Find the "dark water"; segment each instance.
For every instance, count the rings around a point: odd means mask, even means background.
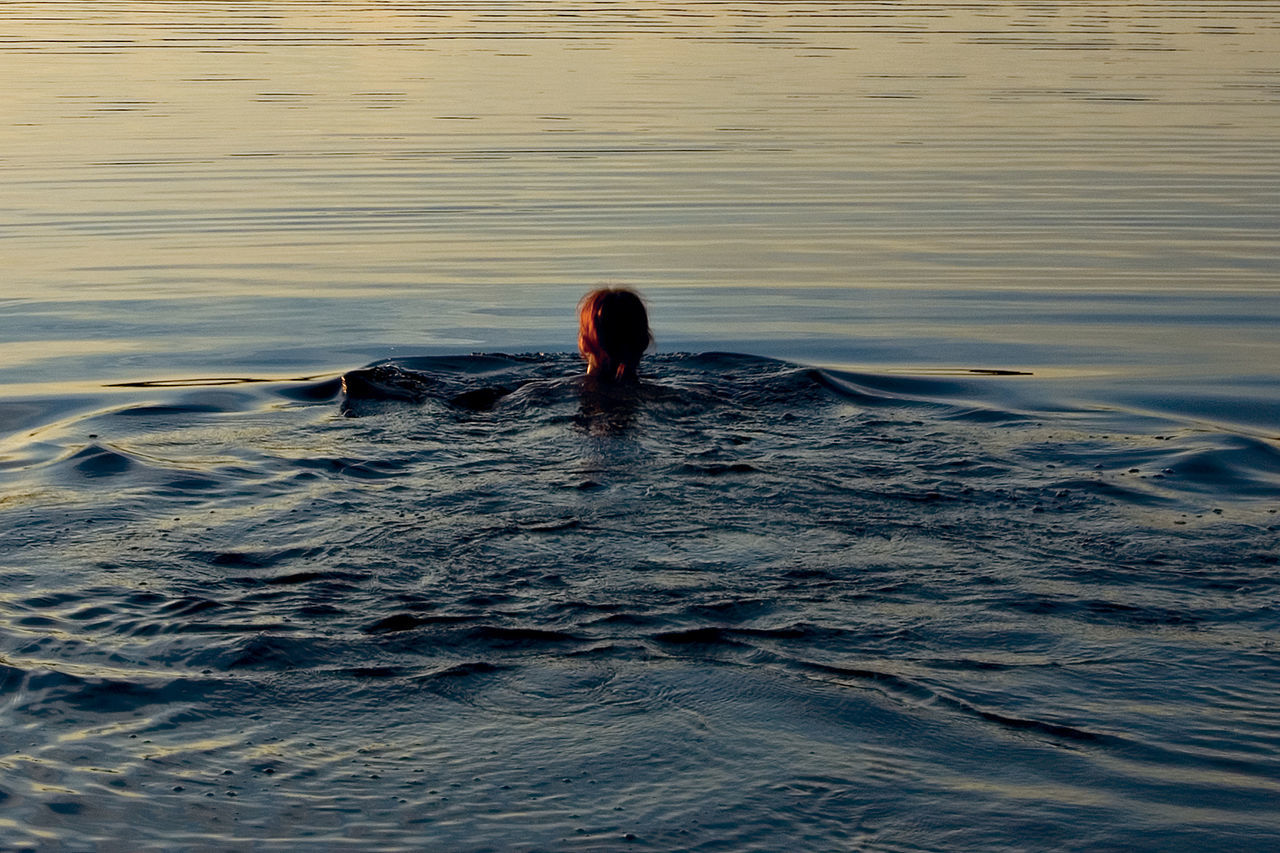
[[[305,381],[131,388],[118,404],[70,416],[25,438],[20,489],[6,493],[6,583],[0,603],[3,693],[4,846],[83,850],[129,838],[131,849],[606,849],[779,850],[1272,849],[1280,840],[1280,667],[1277,663],[1280,454],[1273,439],[1126,414],[1031,411],[1012,403],[1017,376],[900,377],[821,370],[746,355],[656,355],[639,390],[610,393],[583,387],[569,355],[408,358],[355,372]],[[10,425],[32,412],[6,405]]]

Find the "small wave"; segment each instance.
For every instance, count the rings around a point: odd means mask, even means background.
[[[222,668],[226,670],[251,669],[263,669],[273,671],[314,668],[329,659],[323,652],[323,645],[309,637],[295,637],[273,632],[263,633],[264,628],[271,627],[279,631],[282,626],[255,626],[251,629],[255,635],[239,645],[223,652]],[[208,630],[210,626],[200,626],[201,630]],[[224,628],[231,626],[217,626]]]
[[[84,476],[93,478],[114,476],[128,472],[135,467],[135,462],[128,455],[98,444],[90,444],[69,458],[74,464],[74,468]]]
[[[1246,494],[1272,498],[1280,493],[1280,447],[1262,439],[1238,435],[1221,435],[1198,439],[1197,444],[1209,439],[1215,446],[1179,451],[1165,460],[1164,474],[1177,480],[1180,486],[1196,488],[1212,494]]]
[[[362,630],[368,634],[379,634],[396,633],[413,630],[424,626],[457,624],[471,621],[472,617],[441,615],[427,615],[412,613],[397,613],[376,620],[363,626]]]
[[[383,480],[403,475],[409,466],[409,462],[396,459],[383,459],[373,458],[367,459],[336,457],[313,457],[292,459],[292,464],[299,469],[338,475],[364,480]]]
[[[228,686],[214,679],[185,676],[138,675],[129,677],[78,675],[45,666],[28,670],[0,664],[0,674],[10,710],[40,718],[61,717],[68,708],[97,715],[130,715],[147,708],[189,704],[224,699]]]
[[[663,644],[710,646],[744,646],[745,644],[733,638],[731,632],[715,627],[702,627],[673,631],[663,632],[653,635],[653,639]]]
[[[174,617],[189,617],[204,612],[225,607],[224,603],[207,598],[196,596],[187,596],[182,598],[166,602],[160,610]]]
[[[126,417],[149,418],[225,412],[227,409],[216,404],[189,403],[173,405],[147,405],[131,406],[117,410],[114,414],[118,417]]]
[[[1010,729],[1030,731],[1057,738],[1090,743],[1105,743],[1120,742],[1116,738],[1067,724],[1019,717],[983,708],[898,675],[876,670],[806,662],[800,664],[802,669],[841,679],[847,678],[875,683],[910,701],[927,704],[937,704]]]
[[[335,570],[307,570],[260,578],[234,578],[233,582],[248,584],[261,584],[269,586],[291,586],[305,584],[321,584],[330,589],[351,589],[358,583],[364,580],[364,576],[357,573]]]
[[[743,462],[734,463],[721,463],[701,464],[685,463],[679,469],[681,473],[718,477],[733,474],[749,474],[760,470],[753,465]]]
[[[216,567],[264,569],[273,567],[282,563],[314,556],[322,552],[307,548],[287,548],[283,549],[267,549],[255,551],[193,551],[191,556]],[[263,581],[250,578],[247,582],[258,583]]]
[[[179,379],[149,380],[109,383],[103,387],[118,388],[168,388],[211,387],[271,383],[287,383],[310,382],[317,377],[283,378],[239,377],[198,377]]]
[[[499,671],[503,668],[484,661],[476,661],[452,665],[420,677],[424,679],[457,678],[464,678],[476,675],[488,675]]]
[[[561,631],[544,629],[487,625],[481,625],[469,630],[466,635],[466,639],[471,642],[488,645],[498,648],[557,646],[564,644],[574,644],[581,643],[583,639],[572,634]]]

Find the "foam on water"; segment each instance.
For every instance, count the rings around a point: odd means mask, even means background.
[[[647,849],[968,848],[1023,850],[1029,837],[1046,846],[1179,848],[1211,843],[1263,850],[1280,840],[1274,809],[1280,745],[1276,610],[1280,455],[1274,439],[1127,414],[1153,430],[1116,431],[1114,413],[1040,412],[1007,403],[1020,376],[850,374],[740,355],[658,355],[635,392],[598,392],[574,378],[575,358],[558,355],[399,358],[337,376],[297,382],[134,386],[95,410],[27,430],[17,457],[22,490],[5,497],[9,575],[0,603],[4,833],[11,845],[85,847],[130,833],[140,849],[364,844],[384,849],[600,849],[628,840]]]

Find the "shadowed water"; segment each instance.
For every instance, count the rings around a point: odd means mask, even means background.
[[[0,251],[0,847],[5,849],[750,850],[1271,850],[1278,846],[1277,564],[1280,497],[1280,2],[832,3],[117,2],[0,3]],[[573,306],[587,287],[613,279],[645,292],[659,343],[636,393],[603,393],[574,378]]]
[[[655,356],[646,383],[632,393],[585,388],[568,356],[402,358],[334,379],[162,389],[49,427],[24,462],[26,493],[7,498],[10,570],[2,600],[6,834],[13,844],[86,846],[129,828],[140,849],[359,844],[386,849],[603,849],[631,840],[644,849],[917,849],[1058,847],[1178,849],[1224,843],[1262,851],[1280,839],[1274,808],[1280,729],[1275,612],[1280,454],[1272,441],[1175,422],[1147,422],[1147,433],[1118,432],[1109,417],[1022,412],[1000,401],[1013,377],[904,378],[824,371],[750,356]]]

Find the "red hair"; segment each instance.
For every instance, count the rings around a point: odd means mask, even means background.
[[[588,363],[587,371],[589,375],[615,380],[632,379],[642,355],[653,342],[644,303],[636,293],[628,289],[606,288],[590,292],[579,302],[579,326],[578,349]]]

